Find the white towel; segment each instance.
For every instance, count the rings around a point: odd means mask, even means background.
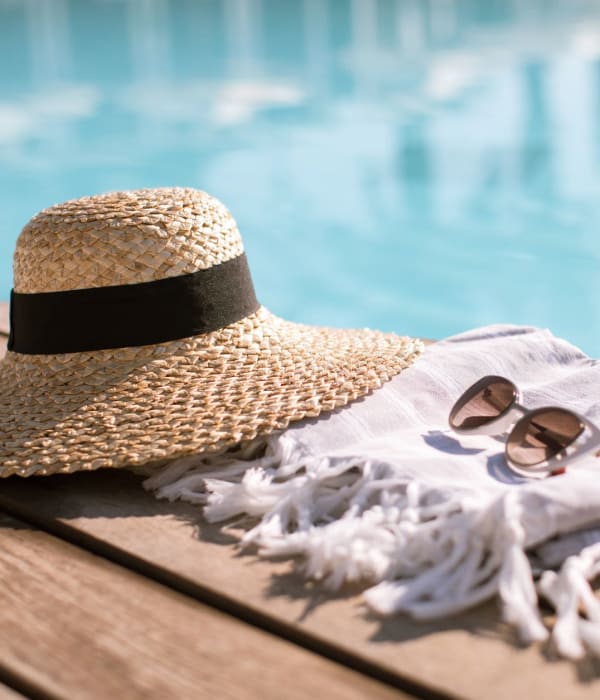
[[[587,582],[600,571],[600,503],[600,458],[588,457],[562,475],[540,480],[527,480],[514,475],[505,465],[503,436],[458,436],[447,427],[448,412],[459,395],[474,382],[488,373],[505,376],[520,386],[524,406],[556,405],[573,409],[600,425],[600,365],[571,344],[541,329],[500,325],[470,331],[431,345],[415,364],[369,396],[327,416],[297,423],[288,429],[219,456],[183,458],[166,467],[145,482],[160,497],[204,504],[205,517],[214,522],[245,514],[256,518],[240,544],[257,546],[260,556],[302,557],[305,575],[336,589],[348,580],[364,583],[366,604],[383,615],[401,612],[426,620],[456,613],[498,594],[502,602],[504,619],[518,629],[524,641],[544,640],[550,634],[539,614],[538,593],[556,607],[557,621],[551,632],[559,654],[578,659],[588,650],[600,656],[600,605]]]

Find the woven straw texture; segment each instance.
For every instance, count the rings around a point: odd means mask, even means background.
[[[285,427],[291,422],[330,411],[368,393],[412,363],[423,349],[419,340],[366,330],[342,330],[307,326],[283,321],[261,307],[256,313],[219,331],[151,346],[55,355],[27,355],[9,352],[0,363],[0,476],[40,474],[157,463],[194,452],[223,450],[244,440]],[[206,269],[241,254],[244,248],[235,222],[223,205],[205,193],[190,189],[168,188],[93,196],[57,205],[33,217],[18,239],[14,269],[16,291],[32,293],[144,282]]]

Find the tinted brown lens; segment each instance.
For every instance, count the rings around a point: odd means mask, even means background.
[[[562,409],[540,409],[527,415],[516,424],[509,437],[506,447],[506,454],[512,461],[521,466],[531,467],[553,457],[571,444],[583,432],[584,426],[578,418],[570,412]]]
[[[500,377],[485,377],[465,392],[452,409],[449,420],[451,427],[457,430],[466,430],[476,428],[486,424],[497,418],[512,405],[517,395],[516,387],[509,381]]]

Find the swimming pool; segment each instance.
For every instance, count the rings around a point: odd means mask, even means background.
[[[575,1],[495,0],[87,0],[0,1],[0,288],[0,298],[7,298],[11,285],[11,255],[19,230],[35,211],[58,201],[100,191],[175,184],[198,187],[218,196],[232,211],[243,234],[260,300],[274,312],[293,320],[337,326],[367,326],[436,338],[481,324],[509,322],[546,326],[595,355],[600,355],[600,3]]]

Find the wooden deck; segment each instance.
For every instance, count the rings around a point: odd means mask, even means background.
[[[0,611],[0,698],[156,698],[341,698],[461,698],[498,700],[508,698],[597,698],[600,691],[600,663],[588,660],[578,665],[552,659],[550,652],[540,647],[521,648],[500,623],[494,603],[436,625],[416,623],[402,616],[382,621],[364,613],[357,591],[349,590],[335,597],[302,583],[287,563],[264,562],[237,553],[233,540],[202,520],[197,507],[160,502],[141,488],[141,479],[126,471],[101,471],[71,475],[22,479],[15,476],[0,482]],[[0,330],[7,330],[6,307],[0,308]]]

